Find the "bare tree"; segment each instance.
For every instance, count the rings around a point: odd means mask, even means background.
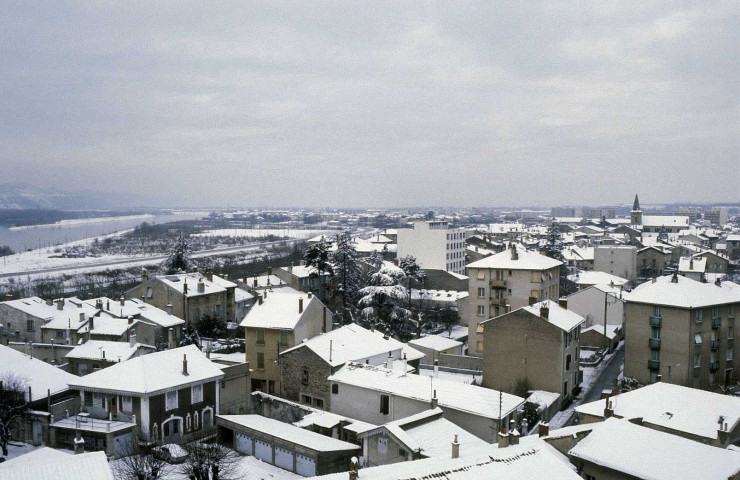
[[[145,436],[139,436],[139,452],[135,451],[133,443],[130,444],[125,456],[117,460],[113,464],[113,469],[117,479],[122,480],[154,480],[167,478],[173,467],[161,457],[155,455],[153,446]]]
[[[189,453],[186,460],[180,467],[180,472],[192,480],[226,480],[235,479],[239,473],[237,467],[240,457],[232,450],[216,442],[210,443],[204,440],[197,440],[181,446]]]
[[[21,377],[11,373],[6,373],[0,380],[0,446],[3,458],[8,456],[8,443],[11,439],[13,430],[25,415],[30,412],[30,408],[25,396],[27,388],[27,382]]]

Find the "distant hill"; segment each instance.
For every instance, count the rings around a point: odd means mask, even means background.
[[[127,192],[76,191],[72,193],[38,187],[34,185],[23,183],[6,183],[0,185],[0,210],[4,209],[15,210],[19,209],[68,210],[77,210],[118,209],[122,208],[145,207],[149,208],[161,206],[162,202],[149,196],[134,195]]]
[[[55,209],[59,203],[63,201],[64,194],[57,192],[41,189],[33,185],[21,183],[8,183],[0,185],[0,209]]]

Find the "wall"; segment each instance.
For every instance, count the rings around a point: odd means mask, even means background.
[[[11,341],[28,342],[28,341],[37,342],[42,342],[41,327],[44,323],[43,319],[33,316],[12,307],[4,303],[0,303],[0,322],[9,333]],[[27,331],[27,321],[33,321],[33,331]],[[17,330],[19,335],[14,335]]]
[[[396,442],[393,437],[381,433],[364,439],[363,440],[367,447],[362,450],[368,452],[365,460],[367,466],[376,466],[403,462],[408,460],[409,452],[405,450],[403,446]],[[385,453],[381,452],[380,445],[381,441],[386,442],[387,446],[385,450]]]
[[[217,388],[220,388],[220,394],[219,398],[221,414],[246,414],[250,409],[251,392],[249,363],[243,363],[222,368],[225,376],[220,381]]]
[[[445,225],[441,225],[442,228],[429,228],[428,222],[415,222],[414,228],[404,228],[398,229],[398,242],[397,257],[402,258],[408,255],[413,255],[422,269],[428,269],[448,270],[458,273],[463,273],[465,262],[464,254],[465,248],[465,231],[461,229],[450,229]]]
[[[329,383],[327,379],[332,373],[329,364],[307,347],[303,347],[281,356],[280,364],[282,392],[284,398],[296,402],[304,403],[304,394],[311,398],[311,406],[328,410],[330,406]],[[303,384],[303,373],[304,369],[308,371],[308,385]]]
[[[24,343],[19,343],[9,342],[8,346],[18,351],[48,363],[54,363],[57,365],[62,365],[68,363],[67,359],[64,357],[76,346],[72,345],[58,345],[47,343],[35,343],[31,345]]]
[[[624,300],[615,298],[613,295],[605,293],[594,286],[572,294],[567,297],[567,308],[572,311],[582,316],[586,320],[584,328],[593,325],[604,325],[604,309],[605,299],[608,295],[607,308],[607,324],[622,327],[624,323]]]
[[[636,247],[630,246],[600,246],[594,248],[594,270],[609,273],[629,280],[634,282],[637,277],[637,251]]]

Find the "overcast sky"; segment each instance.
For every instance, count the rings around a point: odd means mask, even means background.
[[[89,7],[64,6],[61,2],[4,2],[0,22],[0,163],[3,180],[58,188],[152,193],[186,205],[293,206],[545,205],[630,203],[637,191],[643,203],[740,200],[740,8],[736,0],[722,2],[544,2],[540,3],[386,2],[209,3],[161,2],[92,2]]]

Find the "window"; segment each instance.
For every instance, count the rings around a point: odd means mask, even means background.
[[[190,431],[192,428],[192,419],[190,413],[188,413],[186,417],[186,431]]]
[[[735,305],[729,305],[729,311],[728,316],[730,317],[734,317],[735,315]]]
[[[481,269],[479,269],[477,273],[477,279],[481,280],[485,280],[485,271]]]
[[[95,393],[93,395],[93,406],[104,406],[103,397],[101,394]]]
[[[482,341],[478,341],[476,347],[476,351],[479,352],[483,352],[483,343]]]
[[[660,361],[660,357],[659,350],[656,350],[652,349],[651,351],[650,360],[653,361],[659,362]]]
[[[301,403],[309,405],[311,405],[312,401],[312,397],[304,394],[305,395],[301,395]]]
[[[399,449],[399,454],[397,454],[401,457],[407,456],[406,455],[406,454],[405,450],[404,450],[400,448]]]
[[[288,344],[288,332],[286,331],[281,331],[280,334],[280,345],[285,346],[289,345]]]
[[[122,396],[121,399],[121,410],[126,412],[130,412],[133,411],[132,401],[132,397],[130,396]]]
[[[390,397],[387,395],[382,394],[380,397],[380,413],[386,415],[390,414],[389,413],[389,409]]]
[[[480,316],[484,316],[485,312],[485,306],[483,305],[479,305],[477,308],[477,315]]]
[[[194,429],[198,429],[199,427],[199,415],[197,411],[196,411],[193,416],[193,421]]]
[[[202,383],[197,385],[193,385],[191,388],[191,403],[195,404],[203,401],[203,387]]]
[[[653,306],[653,316],[656,317],[661,317],[661,307],[659,306]]]
[[[728,347],[726,351],[726,360],[728,360],[728,361],[733,359],[733,349],[732,347]]]
[[[257,368],[260,369],[264,369],[265,367],[264,357],[264,353],[262,352],[258,352],[257,355]]]
[[[314,405],[315,407],[323,409],[324,407],[324,403],[323,399],[315,398],[314,399]]]
[[[571,356],[569,353],[566,357],[566,370],[569,370],[570,368],[571,360]]]
[[[338,394],[339,390],[339,385],[337,384],[332,384],[331,389],[332,394]]]
[[[27,320],[27,331],[29,332],[33,332],[34,330],[34,321],[32,320]]]
[[[264,345],[265,341],[265,330],[262,328],[258,328],[257,331],[257,344],[261,344]]]
[[[83,396],[83,404],[86,406],[93,406],[93,396],[92,392],[82,392]]]
[[[200,308],[198,307],[196,307],[194,311],[195,318],[196,322],[198,320],[200,320]]]
[[[733,339],[734,337],[734,325],[732,324],[728,324],[727,331],[727,338],[729,339]]]
[[[564,398],[568,396],[568,381],[565,381],[564,384],[563,392],[563,396]]]
[[[699,309],[695,311],[695,319],[696,323],[702,323],[703,321],[703,310]]]
[[[496,270],[495,272],[495,276],[496,280],[503,280],[504,275],[502,270]]]
[[[712,318],[719,318],[720,316],[719,311],[719,307],[712,307]]]
[[[177,408],[178,406],[178,392],[179,391],[175,390],[174,391],[166,392],[166,411],[172,410]]]
[[[153,297],[153,289],[152,287],[148,287],[147,290],[146,297],[150,299]]]
[[[484,298],[485,296],[485,287],[479,287],[478,290],[478,298]]]
[[[309,372],[307,369],[303,369],[302,372],[301,383],[304,385],[308,385],[309,383]]]
[[[60,330],[59,330],[55,332],[55,337],[60,339],[64,338],[64,331]]]
[[[700,367],[701,365],[701,353],[696,352],[694,356],[694,367]]]
[[[651,330],[651,338],[656,339],[660,339],[660,333],[661,329],[656,327],[652,327]]]
[[[509,270],[508,272],[508,276],[512,276],[512,270]]]
[[[531,282],[540,282],[540,272],[536,271],[532,271],[531,274]]]

